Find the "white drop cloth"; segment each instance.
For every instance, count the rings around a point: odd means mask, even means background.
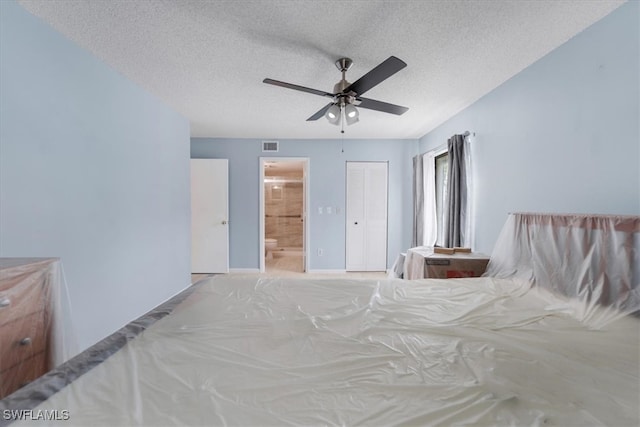
[[[400,281],[290,280],[217,276],[201,286],[169,315],[156,323],[107,360],[34,409],[69,410],[70,421],[60,421],[60,425],[245,425],[550,425],[594,425],[623,426],[639,424],[639,319],[607,316],[608,322],[590,323],[575,316],[576,307],[522,281],[486,278],[445,280]]]

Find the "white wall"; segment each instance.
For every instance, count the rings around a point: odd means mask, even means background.
[[[186,120],[11,1],[1,1],[0,9],[0,257],[61,257],[69,289],[75,327],[80,348],[84,349],[189,285],[190,277],[189,126]]]
[[[640,117],[639,100],[640,4],[634,1],[626,4],[526,69],[421,139],[419,143],[420,153],[446,143],[450,136],[467,130],[477,132],[472,147],[475,193],[476,248],[482,252],[490,253],[508,212],[523,211],[626,214],[640,214]]]

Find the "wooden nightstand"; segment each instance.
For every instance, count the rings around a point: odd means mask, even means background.
[[[435,253],[425,257],[425,263],[424,270],[425,278],[457,278],[480,277],[485,271],[489,261],[489,257],[483,254],[475,253],[465,253],[443,254]]]
[[[0,399],[47,372],[49,367],[49,347],[51,316],[51,298],[52,264],[59,261],[55,259],[0,259]]]
[[[453,278],[476,277],[481,276],[484,272],[489,261],[489,256],[479,253],[458,253],[448,254],[434,253],[434,248],[430,247],[416,247],[408,250],[406,256],[404,272],[405,279],[412,280],[426,278]]]

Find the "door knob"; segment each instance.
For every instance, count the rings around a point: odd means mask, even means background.
[[[223,224],[221,225],[226,225],[227,223],[226,219],[225,221],[224,219],[221,223]]]
[[[359,222],[354,222],[355,225],[359,224],[357,223]]]

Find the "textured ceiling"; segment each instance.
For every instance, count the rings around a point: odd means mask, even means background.
[[[120,0],[22,0],[20,4],[131,80],[152,93],[190,120],[192,136],[247,138],[340,138],[339,128],[322,119],[312,123],[305,120],[327,103],[327,98],[264,84],[262,80],[267,77],[330,92],[341,76],[333,61],[343,56],[352,58],[354,63],[346,79],[352,82],[393,54],[409,64],[406,68],[366,93],[366,97],[410,107],[403,117],[361,109],[360,122],[345,129],[345,138],[419,138],[585,28],[608,14],[625,1],[546,0],[382,1],[324,1],[264,0],[260,1]]]

